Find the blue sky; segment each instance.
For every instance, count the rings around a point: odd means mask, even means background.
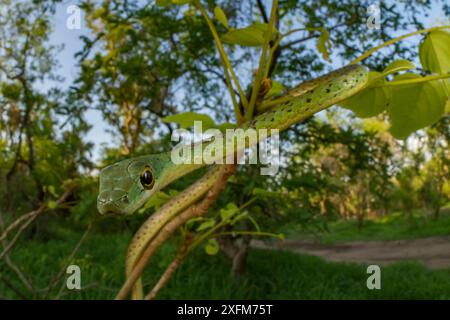
[[[64,48],[58,53],[57,57],[60,64],[57,71],[59,75],[66,78],[62,86],[67,87],[75,78],[78,70],[74,54],[80,50],[83,44],[79,37],[83,35],[89,36],[89,31],[84,22],[82,13],[81,25],[81,29],[67,29],[66,22],[69,16],[67,12],[68,7],[77,3],[77,0],[67,0],[58,6],[56,14],[53,23],[54,29],[50,40],[53,45],[64,45]],[[107,125],[98,111],[91,110],[86,113],[85,117],[92,126],[92,128],[88,134],[87,139],[95,144],[93,155],[94,159],[98,159],[101,145],[111,143],[111,137],[107,130]],[[444,15],[441,9],[441,5],[436,5],[429,17],[422,17],[425,22],[425,26],[429,27],[437,25],[448,24],[448,20],[445,20]],[[412,30],[402,30],[398,33],[404,33]],[[417,39],[406,40],[409,41],[417,41]]]

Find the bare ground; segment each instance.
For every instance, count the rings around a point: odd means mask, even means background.
[[[321,257],[329,261],[341,262],[370,263],[382,265],[408,260],[411,261],[418,261],[431,268],[436,269],[450,268],[450,236],[445,237],[435,237],[407,240],[383,241],[360,241],[346,242],[330,245],[326,245],[307,240],[295,240],[289,239],[269,243],[258,240],[253,240],[251,245],[255,248],[276,250],[281,249],[303,254],[309,254]]]

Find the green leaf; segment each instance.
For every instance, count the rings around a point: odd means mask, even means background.
[[[216,19],[221,22],[222,25],[228,29],[229,27],[227,18],[223,10],[218,6],[216,6],[214,10],[214,15],[215,19]]]
[[[439,31],[434,31],[428,34],[425,39],[421,44],[419,48],[419,54],[421,63],[424,69],[428,71],[441,74],[445,74],[450,72],[450,33],[445,31],[437,30]]]
[[[389,108],[389,111],[392,125],[390,129],[391,133],[398,139],[405,139],[413,132],[417,130],[430,125],[436,122],[442,117],[448,97],[440,81],[431,81],[427,82],[413,84],[397,86],[392,91],[392,96]],[[414,79],[421,77],[413,74],[404,74],[395,78],[394,81],[399,80]]]
[[[383,87],[369,86],[357,94],[339,103],[339,105],[354,112],[357,117],[363,118],[367,118],[372,117],[377,115],[385,110],[389,102],[390,95],[390,91],[388,87]],[[373,85],[376,85],[385,80],[380,80],[382,74],[378,72],[369,72],[369,83],[371,80]]]
[[[285,87],[280,83],[276,81],[272,80],[272,86],[268,93],[266,94],[266,98],[269,97],[275,96],[281,94],[285,89]]]
[[[228,203],[226,207],[227,208],[222,208],[220,211],[220,216],[223,222],[229,219],[236,213],[240,210],[239,209],[234,203]]]
[[[192,0],[172,0],[172,3],[176,5],[183,5],[188,4],[192,2]]]
[[[232,129],[236,128],[236,124],[228,122],[226,122],[215,126],[215,128],[216,128],[222,132],[222,133],[226,133],[227,128],[228,129]]]
[[[162,118],[162,121],[168,123],[172,122],[177,123],[180,127],[185,129],[193,126],[195,121],[202,121],[202,130],[206,130],[215,126],[215,123],[209,115],[199,113],[191,112],[185,112],[178,114],[169,116]]]
[[[167,7],[172,5],[172,1],[170,0],[156,0],[156,5],[159,6],[163,7]]]
[[[416,68],[414,64],[410,61],[405,59],[401,59],[392,62],[383,70],[382,75],[384,76],[401,71],[409,70],[414,69]]]
[[[53,209],[57,208],[58,205],[56,201],[51,200],[47,202],[47,205],[49,209]]]
[[[329,33],[327,29],[326,28],[322,28],[320,37],[318,38],[316,46],[318,51],[322,54],[323,59],[327,61],[331,61],[330,57],[329,57],[332,44],[329,37]]]
[[[223,42],[231,44],[237,44],[242,46],[246,46],[255,47],[262,46],[264,42],[264,36],[268,28],[267,24],[255,23],[247,27],[240,29],[231,29],[225,34],[222,37]],[[274,30],[270,38],[272,40],[276,35],[278,31]]]
[[[216,239],[209,239],[205,246],[205,252],[209,255],[216,255],[219,251],[219,245]]]
[[[208,229],[212,227],[216,224],[216,221],[213,219],[208,219],[199,225],[199,226],[196,230],[196,231],[200,231]]]

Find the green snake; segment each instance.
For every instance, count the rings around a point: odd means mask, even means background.
[[[100,214],[131,214],[142,206],[157,192],[172,182],[191,172],[207,165],[206,163],[194,164],[176,164],[171,161],[171,151],[164,153],[137,157],[118,162],[103,169],[100,173],[100,185],[97,206]],[[265,110],[250,121],[243,124],[240,128],[269,129],[275,129],[284,130],[302,121],[318,112],[352,96],[364,88],[368,83],[368,71],[364,66],[356,65],[349,65],[320,77],[305,82],[286,92],[283,98],[283,102]],[[148,219],[137,232],[129,246],[126,262],[126,275],[130,274],[143,251],[147,245],[167,222],[178,213],[197,201],[209,190],[220,174],[223,166],[219,165],[213,165],[206,175],[188,188],[173,198]],[[133,298],[142,298],[140,280],[133,290]]]

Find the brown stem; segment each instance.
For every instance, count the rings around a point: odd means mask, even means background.
[[[177,254],[173,260],[166,269],[156,284],[150,292],[146,295],[145,300],[153,300],[161,289],[165,286],[172,276],[176,270],[181,264],[189,252],[189,247],[192,242],[193,238],[189,238],[184,241]]]

